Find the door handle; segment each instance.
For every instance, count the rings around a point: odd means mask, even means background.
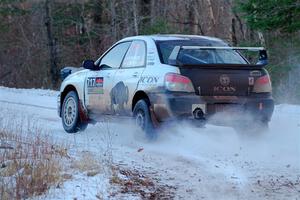
[[[135,72],[135,74],[134,72],[132,76],[134,77],[138,77],[138,72]]]

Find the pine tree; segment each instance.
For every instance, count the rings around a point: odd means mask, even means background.
[[[244,15],[244,17],[250,26],[252,28],[257,30],[268,31],[279,31],[283,33],[290,33],[297,32],[300,28],[300,0],[267,0],[263,1],[259,0],[238,0],[238,8]]]

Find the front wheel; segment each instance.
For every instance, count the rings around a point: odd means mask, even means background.
[[[79,115],[79,99],[77,93],[74,91],[70,91],[66,96],[64,99],[62,107],[62,115],[61,113],[63,127],[66,132],[71,133],[76,133],[77,131],[86,129],[87,125],[89,125],[85,122],[82,122]]]
[[[156,137],[155,129],[154,128],[150,113],[149,105],[146,100],[142,99],[143,100],[139,100],[136,104],[133,111],[133,116],[135,120],[136,125],[144,131],[148,137],[152,139]]]

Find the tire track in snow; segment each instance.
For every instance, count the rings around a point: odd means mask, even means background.
[[[45,109],[52,110],[57,110],[57,108],[50,107],[37,105],[33,104],[26,103],[12,102],[4,100],[0,100],[0,102],[5,103],[16,105],[28,106],[33,107]]]

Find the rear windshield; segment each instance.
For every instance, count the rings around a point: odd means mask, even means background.
[[[204,64],[247,64],[247,62],[237,51],[233,50],[219,50],[221,49],[216,50],[194,49],[181,49],[178,55],[177,60],[183,64],[189,65]],[[171,53],[176,46],[229,46],[225,43],[214,41],[209,41],[193,40],[195,41],[188,40],[184,41],[180,40],[175,40],[171,41],[157,41],[158,50],[160,55],[161,62],[168,65],[168,60]]]

